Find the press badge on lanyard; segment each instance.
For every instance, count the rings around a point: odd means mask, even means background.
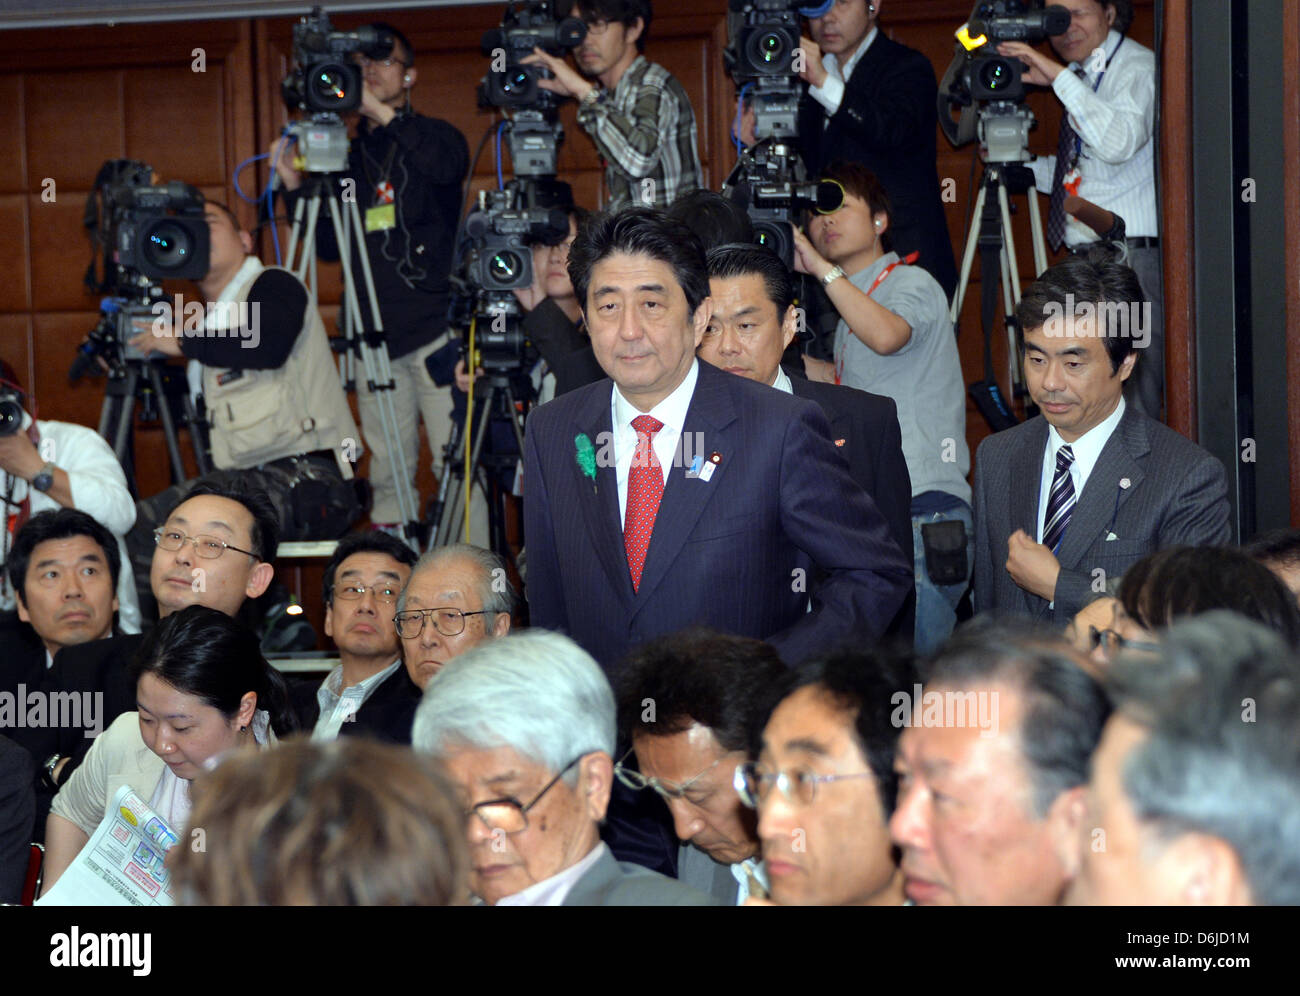
[[[390,230],[396,227],[394,190],[392,184],[386,180],[382,180],[375,186],[375,205],[367,209],[365,213],[365,229],[367,233]]]
[[[880,284],[887,278],[894,268],[900,265],[912,265],[919,257],[919,251],[914,251],[907,256],[888,265],[875,279],[867,291],[867,296],[871,297]],[[844,363],[844,355],[848,342],[849,337],[853,336],[853,332],[848,330],[845,338],[836,354],[834,368],[834,384],[841,385]]]

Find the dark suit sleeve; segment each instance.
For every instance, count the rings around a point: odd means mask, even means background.
[[[932,66],[920,53],[908,52],[896,60],[887,77],[887,85],[870,88],[853,86],[853,78],[847,85],[836,116],[845,118],[863,142],[873,150],[883,151],[916,145],[919,136],[933,133],[937,118],[936,102],[937,87]]]
[[[992,610],[995,566],[992,561],[994,553],[991,548],[986,511],[987,503],[985,488],[987,476],[984,472],[984,461],[990,458],[990,448],[986,439],[977,449],[974,469],[972,507],[973,524],[975,535],[972,602],[975,612],[984,612]]]
[[[897,416],[897,407],[892,398],[883,398],[887,403],[887,415],[882,420],[885,431],[879,441],[874,479],[876,483],[875,495],[879,507],[906,556],[912,550],[911,481],[901,443],[901,429]]]
[[[524,536],[526,551],[525,593],[529,608],[530,626],[568,632],[569,628],[563,593],[562,579],[551,520],[548,496],[540,458],[538,417],[535,413],[527,424],[525,436],[524,505]]]
[[[912,562],[902,555],[873,499],[852,481],[845,464],[835,453],[823,412],[809,402],[787,424],[783,442],[779,501],[782,527],[787,537],[827,575],[814,592],[811,611],[789,628],[770,637],[769,641],[792,665],[849,640],[878,639],[895,616],[913,582]]]
[[[19,903],[32,840],[35,815],[34,778],[35,764],[28,752],[4,737],[0,737],[0,903]]]

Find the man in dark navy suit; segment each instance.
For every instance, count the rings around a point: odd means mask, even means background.
[[[695,623],[770,641],[790,665],[845,642],[873,642],[891,622],[911,586],[911,569],[875,503],[852,479],[832,440],[825,416],[817,405],[699,363],[694,356],[712,316],[706,263],[699,241],[684,226],[653,210],[637,208],[599,217],[583,230],[571,250],[569,268],[600,364],[611,377],[536,409],[527,425],[524,509],[528,564],[527,587],[533,625],[568,632],[612,674],[629,647]],[[810,589],[813,570],[822,580]]]
[[[919,265],[936,278],[950,299],[957,283],[957,271],[936,169],[937,89],[934,68],[925,55],[887,38],[876,26],[883,0],[836,0],[823,17],[809,20],[810,38],[800,41],[806,59],[801,77],[810,84],[801,106],[798,127],[800,148],[811,175],[819,174],[832,160],[845,159],[864,165],[879,179],[891,198],[890,247],[902,257],[919,250]]]

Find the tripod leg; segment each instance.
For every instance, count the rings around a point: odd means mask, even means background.
[[[1012,260],[1007,243],[1004,241],[1000,255],[1001,284],[1003,292],[1004,324],[1008,342],[1008,361],[1013,398],[1021,393],[1023,385],[1023,379],[1019,361],[1019,351],[1016,336],[1017,323],[1015,317],[1016,302],[1012,294]]]
[[[1001,215],[1005,250],[1011,262],[1010,271],[1014,302],[1018,304],[1021,298],[1021,292],[1014,239],[1011,221],[1009,199],[1004,179],[999,173],[998,182],[998,198]]]
[[[138,384],[138,372],[133,368],[128,368],[123,382],[123,392],[118,399],[117,403],[120,407],[118,411],[118,419],[113,442],[114,451],[118,454],[120,462],[126,452],[127,444],[135,413],[135,397]]]
[[[950,312],[950,319],[955,325],[959,317],[969,283],[975,251],[979,240],[981,227],[980,222],[984,209],[986,194],[986,187],[982,182],[979,187],[965,248],[963,254],[959,283],[955,293]]]
[[[1043,227],[1035,188],[1031,186],[1027,192],[1028,204],[1035,265],[1035,277],[1040,276],[1047,267],[1047,257]]]
[[[170,461],[173,485],[186,480],[186,476],[174,424],[171,415],[170,404],[164,392],[160,373],[156,366],[151,364],[146,368],[148,380],[158,400],[158,409],[164,429],[165,441]]]

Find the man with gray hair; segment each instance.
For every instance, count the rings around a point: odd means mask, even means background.
[[[484,641],[508,634],[516,598],[503,557],[489,550],[468,544],[451,544],[425,553],[416,564],[398,600],[394,619],[401,642],[404,662],[412,682],[422,689],[446,662]]]
[[[1121,658],[1111,666],[1107,687],[1115,707],[1092,760],[1085,828],[1078,849],[1079,872],[1067,897],[1070,903],[1094,905],[1300,905],[1300,664],[1275,633],[1232,612],[1216,610],[1171,626],[1165,633],[1158,658]]]
[[[414,719],[413,746],[438,758],[461,793],[469,813],[467,833],[471,859],[471,889],[487,905],[553,906],[710,905],[715,901],[693,889],[636,865],[617,862],[598,834],[610,798],[616,731],[614,696],[601,668],[575,642],[559,634],[533,631],[486,643],[451,662],[434,676]]]

